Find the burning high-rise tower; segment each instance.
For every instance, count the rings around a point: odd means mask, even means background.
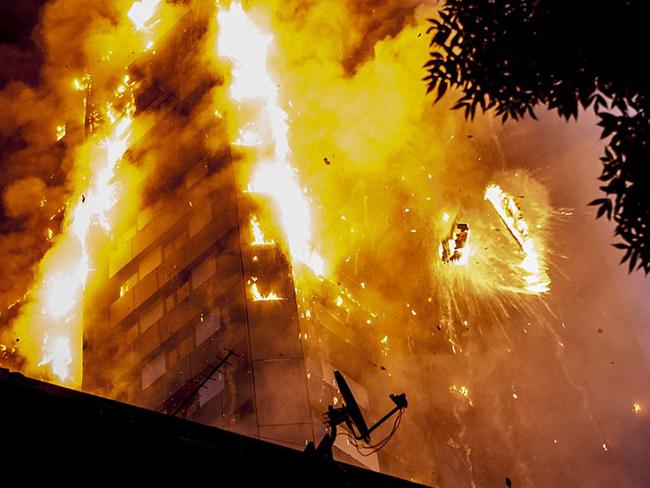
[[[553,143],[526,149],[528,132],[507,143],[510,130],[481,116],[469,124],[442,102],[434,106],[422,83],[422,65],[428,54],[427,19],[436,16],[435,2],[429,0],[369,2],[237,1],[47,0],[42,28],[47,57],[41,89],[3,89],[0,94],[15,132],[28,134],[27,149],[3,171],[3,207],[13,210],[9,230],[43,244],[33,253],[28,244],[0,247],[11,277],[21,262],[29,270],[4,286],[0,362],[39,378],[116,397],[151,408],[302,448],[305,441],[322,438],[321,413],[341,402],[332,380],[333,369],[344,373],[369,423],[391,407],[385,393],[405,390],[411,403],[401,430],[386,450],[361,449],[340,430],[338,455],[403,476],[436,484],[499,485],[505,471],[519,485],[579,478],[562,470],[580,442],[593,447],[579,459],[600,461],[628,454],[598,410],[596,383],[641,378],[604,348],[617,316],[591,316],[592,301],[577,306],[567,288],[580,297],[594,280],[562,283],[592,251],[580,248],[585,229],[571,229],[573,216],[555,206],[582,207],[578,198],[568,203],[552,189],[573,184],[571,171],[547,174],[561,153]],[[647,402],[636,383],[606,404],[642,420]],[[591,325],[603,349],[590,359],[595,343],[586,331]],[[600,371],[582,360],[586,358],[605,364]],[[620,307],[635,309],[619,296]]]
[[[196,116],[205,110],[220,79],[201,70],[191,53],[206,39],[205,18],[195,12],[187,15],[156,44],[156,52],[147,52],[128,68],[133,91],[134,116],[152,120],[146,129],[128,148],[129,159],[140,169],[140,188],[158,187],[156,191],[144,193],[142,209],[114,223],[107,259],[96,267],[96,284],[89,292],[85,308],[84,388],[128,402],[302,449],[308,441],[318,441],[323,432],[321,414],[337,397],[332,371],[339,369],[348,374],[362,409],[369,409],[374,395],[353,378],[360,364],[373,363],[382,351],[360,333],[372,316],[347,296],[349,292],[321,276],[323,263],[310,242],[308,203],[287,160],[286,123],[266,71],[266,59],[247,52],[242,59],[229,35],[258,35],[257,44],[263,50],[268,42],[237,5],[220,13],[219,54],[230,60],[234,74],[230,92],[239,99],[240,114],[230,116],[243,122],[241,127],[229,127],[220,110],[209,109],[210,117]],[[362,456],[342,437],[336,444],[340,457],[379,470],[378,455]],[[313,293],[297,296],[292,263],[303,268]],[[233,146],[205,144],[205,138],[222,139],[234,131]],[[237,182],[241,167],[252,169],[252,180],[245,188]],[[174,69],[160,60],[157,53],[177,52]],[[251,85],[243,89],[238,75],[253,77]],[[86,119],[94,121],[92,97]],[[274,153],[270,160],[263,162],[270,147]]]

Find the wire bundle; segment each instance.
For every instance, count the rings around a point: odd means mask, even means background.
[[[347,428],[338,434],[339,435],[343,434],[349,439],[352,444],[362,456],[367,457],[377,452],[387,445],[398,429],[400,425],[402,416],[405,409],[402,407],[397,415],[392,428],[388,435],[380,441],[374,444],[367,444],[369,445],[360,444],[358,441]]]

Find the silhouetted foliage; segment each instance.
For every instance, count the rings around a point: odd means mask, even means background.
[[[566,119],[577,118],[579,107],[593,108],[598,116],[603,138],[610,137],[602,160],[601,189],[605,195],[589,204],[598,207],[597,217],[605,215],[616,222],[615,233],[624,241],[613,245],[625,252],[621,263],[627,261],[630,271],[643,268],[646,274],[650,271],[650,236],[648,226],[650,214],[650,78],[647,73],[645,53],[647,47],[645,4],[642,0],[619,0],[606,3],[582,0],[447,0],[439,12],[438,18],[430,19],[431,53],[426,65],[428,90],[437,92],[436,102],[452,88],[462,93],[454,108],[464,110],[466,118],[473,118],[478,108],[483,111],[493,110],[502,120],[522,118],[527,114],[535,118],[534,107],[544,105]]]

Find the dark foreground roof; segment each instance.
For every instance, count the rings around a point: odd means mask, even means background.
[[[124,469],[159,478],[163,476],[183,474],[189,477],[198,476],[214,480],[211,486],[326,486],[413,487],[419,485],[338,462],[326,462],[313,459],[301,452],[248,437],[32,379],[0,368],[0,433],[2,448],[1,465],[10,466],[12,462],[36,461],[34,467],[61,463],[61,475],[73,467],[105,468],[92,476],[113,475]]]

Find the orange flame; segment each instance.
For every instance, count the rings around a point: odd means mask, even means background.
[[[141,31],[145,29],[150,22],[156,11],[160,3],[160,0],[136,0],[129,10],[127,15],[134,25],[137,30]]]
[[[36,357],[40,373],[64,383],[76,386],[80,385],[82,372],[81,359],[83,309],[83,294],[91,268],[90,255],[87,242],[91,230],[95,225],[108,230],[108,213],[115,203],[118,190],[112,180],[118,163],[129,144],[132,115],[129,111],[112,127],[108,135],[96,143],[91,143],[91,150],[96,157],[91,162],[92,175],[89,183],[80,178],[77,191],[78,197],[76,205],[67,210],[62,233],[55,238],[53,246],[46,254],[40,264],[39,273],[40,279],[30,292],[31,300],[17,320],[18,329],[24,332],[26,339],[20,350],[30,357]]]
[[[276,243],[272,240],[266,240],[265,238],[259,222],[256,216],[253,216],[250,221],[251,227],[251,231],[253,236],[253,240],[252,244],[256,246],[272,245]]]
[[[265,295],[261,294],[257,286],[257,277],[253,277],[248,281],[250,288],[250,293],[253,301],[275,301],[282,300],[282,298],[274,292],[270,292]]]
[[[56,140],[57,142],[64,138],[66,134],[66,125],[64,124],[56,127]]]
[[[233,2],[229,9],[220,10],[217,17],[220,28],[217,42],[219,54],[232,61],[232,78],[229,95],[237,102],[249,101],[262,103],[257,119],[248,121],[240,127],[235,143],[242,146],[267,145],[273,148],[272,157],[258,163],[249,183],[249,191],[269,195],[279,213],[278,218],[285,235],[291,257],[296,261],[305,264],[318,275],[324,275],[324,261],[312,246],[312,230],[310,206],[306,194],[300,186],[297,171],[289,162],[291,154],[288,139],[288,114],[280,107],[278,86],[266,67],[273,36],[262,32],[247,15],[239,3]],[[260,128],[269,126],[268,135]]]
[[[466,386],[462,385],[459,387],[454,384],[449,388],[450,392],[458,395],[465,398],[470,406],[474,406],[470,395],[469,388]]]
[[[61,232],[56,237],[51,229],[47,228],[47,237],[53,244],[39,264],[38,276],[28,295],[29,299],[14,322],[14,330],[21,340],[19,352],[27,358],[26,371],[74,387],[80,386],[82,378],[83,308],[84,294],[89,276],[93,269],[92,254],[89,244],[90,235],[96,227],[107,233],[111,227],[110,214],[117,200],[120,189],[114,179],[118,165],[130,144],[135,106],[133,100],[133,83],[127,73],[112,93],[116,98],[127,101],[126,107],[119,110],[109,101],[96,101],[108,123],[101,135],[92,136],[78,152],[76,171],[73,175],[74,187],[72,202],[77,202],[67,207]],[[128,13],[136,31],[142,31],[147,43],[152,43],[151,27],[158,22],[152,19],[160,4],[160,0],[135,1]],[[72,81],[72,88],[77,91],[89,91],[91,82],[90,73]],[[66,128],[64,124],[55,128],[58,141],[65,136]]]

